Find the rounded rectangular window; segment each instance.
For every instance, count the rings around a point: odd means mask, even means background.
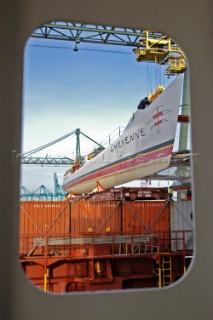
[[[25,46],[24,69],[24,93],[22,145],[22,153],[14,156],[15,161],[21,162],[20,221],[20,261],[27,276],[36,287],[52,293],[108,290],[160,288],[174,284],[187,272],[194,255],[192,187],[191,161],[192,157],[190,129],[189,82],[188,62],[184,52],[174,39],[158,31],[140,30],[67,22],[51,22],[33,31]]]

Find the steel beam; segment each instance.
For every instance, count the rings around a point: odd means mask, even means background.
[[[139,38],[145,38],[146,35],[144,30],[129,29],[123,28],[105,26],[74,23],[56,22],[52,22],[44,25],[37,29],[33,31],[31,37],[36,38],[42,38],[58,40],[63,40],[74,41],[77,43],[81,42],[98,43],[114,45],[128,46],[135,47],[140,47]],[[150,38],[159,39],[162,37],[162,34],[157,32],[151,32],[150,30],[149,35]]]

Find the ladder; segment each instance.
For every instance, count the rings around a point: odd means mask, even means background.
[[[162,260],[162,287],[167,286],[172,284],[172,258],[170,257],[163,257]]]

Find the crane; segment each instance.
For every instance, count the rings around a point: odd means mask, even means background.
[[[97,145],[99,150],[101,151],[105,148],[101,144],[97,142],[84,133],[78,128],[50,142],[26,152],[21,154],[17,154],[16,150],[13,150],[12,153],[13,162],[16,163],[26,164],[41,165],[58,165],[56,166],[63,165],[73,165],[75,161],[78,161],[81,165],[84,161],[84,158],[85,157],[81,156],[80,143],[80,135],[82,135]],[[59,142],[75,134],[76,136],[76,155],[75,160],[71,159],[67,157],[60,157],[62,158],[56,157],[33,157],[32,155],[38,152]]]
[[[36,38],[50,39],[68,41],[73,41],[75,44],[73,51],[78,51],[81,43],[89,43],[111,45],[134,47],[133,51],[136,53],[136,60],[139,62],[143,61],[150,62],[155,62],[162,65],[168,64],[165,74],[169,76],[182,73],[186,70],[186,58],[184,53],[181,48],[177,45],[173,39],[159,32],[148,30],[130,29],[118,27],[95,25],[80,23],[54,21],[43,25],[32,32],[31,37]]]
[[[54,192],[52,192],[44,185],[42,185],[35,190],[33,191],[29,191],[25,186],[21,186],[20,189],[20,197],[21,201],[29,201],[38,200],[42,201],[43,200],[48,201],[59,200],[59,201],[63,200],[66,193],[63,191],[59,183],[57,174],[55,172],[54,174]]]
[[[136,60],[139,62],[145,61],[148,62],[155,62],[159,64],[163,65],[167,64],[167,68],[165,74],[169,76],[176,74],[182,73],[186,71],[186,59],[185,55],[182,50],[169,36],[163,35],[160,38],[147,29],[144,33],[143,37],[139,40],[140,46],[133,50],[136,54]]]
[[[66,193],[63,191],[58,181],[58,178],[57,173],[54,173],[54,189],[55,195],[54,193],[55,198],[57,198],[59,200],[63,200]]]

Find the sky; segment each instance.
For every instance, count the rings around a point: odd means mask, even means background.
[[[168,78],[164,74],[165,68],[153,63],[137,63],[132,47],[111,46],[80,43],[77,52],[73,50],[74,46],[73,42],[29,38],[25,46],[24,59],[23,98],[22,133],[22,152],[26,152],[60,137],[78,128],[84,133],[96,141],[101,142],[111,133],[119,127],[125,127],[141,99],[145,97],[159,85],[167,86],[175,77]],[[53,192],[54,186],[53,173],[57,173],[60,185],[64,174],[68,167],[59,167],[23,165],[21,169],[21,185],[32,191],[43,185]],[[73,158],[75,154],[75,137],[74,135],[33,156],[65,156]],[[81,154],[84,155],[93,150],[94,145],[85,138],[81,137]]]

